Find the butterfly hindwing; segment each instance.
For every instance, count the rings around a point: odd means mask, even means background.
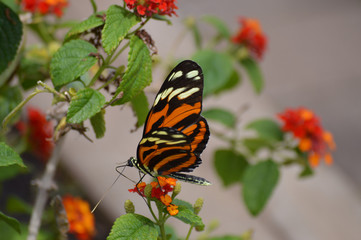
[[[146,171],[152,174],[155,173],[158,175],[167,175],[174,172],[187,172],[191,171],[201,163],[201,159],[192,151],[192,144],[189,137],[183,133],[173,128],[164,127],[150,132],[144,136],[138,146],[138,159],[143,165]]]

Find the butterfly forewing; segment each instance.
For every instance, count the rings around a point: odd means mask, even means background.
[[[181,130],[190,125],[198,120],[202,108],[203,74],[201,68],[195,63],[191,61],[183,61],[172,70],[161,87],[156,97],[153,105],[148,115],[144,130],[143,135],[147,134],[151,130],[157,129],[163,127],[169,127]]]

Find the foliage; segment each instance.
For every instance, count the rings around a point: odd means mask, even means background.
[[[85,20],[64,22],[60,19],[69,4],[67,0],[39,1],[24,0],[19,4],[12,0],[0,1],[0,32],[5,34],[0,34],[0,122],[0,185],[26,172],[37,172],[44,168],[44,176],[38,186],[37,198],[43,197],[43,205],[35,204],[28,232],[24,223],[8,215],[13,213],[28,216],[33,208],[25,200],[7,195],[9,203],[5,211],[0,211],[0,231],[10,238],[22,238],[27,234],[35,239],[38,235],[40,239],[66,238],[68,231],[78,239],[87,239],[95,236],[94,219],[87,202],[79,198],[68,196],[60,200],[52,199],[53,208],[44,205],[51,195],[56,195],[52,183],[58,157],[57,153],[64,135],[71,131],[76,131],[89,140],[85,124],[89,121],[97,139],[106,136],[106,109],[118,105],[130,105],[137,119],[137,128],[144,124],[148,111],[148,102],[145,89],[152,81],[153,56],[156,48],[150,34],[144,28],[149,21],[160,21],[171,23],[170,17],[175,16],[177,7],[174,0],[125,0],[123,4],[113,5],[102,11],[98,11],[95,1],[90,0],[94,12]],[[308,109],[288,110],[278,116],[284,125],[274,119],[256,119],[244,126],[244,131],[251,133],[245,137],[239,137],[239,116],[228,109],[218,106],[204,109],[203,114],[206,119],[219,124],[221,131],[211,123],[211,135],[225,142],[227,146],[214,151],[214,167],[224,186],[239,185],[245,205],[251,214],[257,216],[264,209],[278,182],[281,167],[296,163],[302,167],[301,177],[309,176],[322,158],[328,163],[333,162],[330,153],[335,147],[331,134],[324,130],[317,116]],[[240,29],[233,35],[226,23],[214,16],[204,16],[199,19],[189,18],[185,20],[185,34],[192,34],[196,49],[190,57],[202,67],[204,76],[204,98],[224,94],[239,87],[243,78],[249,80],[256,95],[263,91],[265,83],[259,62],[263,57],[267,46],[267,39],[256,19],[242,18]],[[203,202],[201,198],[193,205],[177,198],[181,188],[170,178],[160,178],[148,184],[139,182],[131,191],[140,195],[145,201],[154,220],[135,213],[135,206],[127,200],[125,204],[126,214],[121,216],[115,221],[107,239],[179,239],[174,230],[165,224],[169,218],[174,218],[190,226],[186,238],[190,238],[193,229],[206,232],[202,239],[252,239],[252,234],[248,232],[239,236],[209,236],[214,227],[207,228],[199,215]],[[47,117],[39,110],[28,107],[23,117],[20,113],[26,104],[39,93],[52,95],[51,110]],[[214,30],[214,37],[206,39],[202,37],[202,25],[210,25]],[[28,31],[39,38],[38,46],[29,46],[25,36]],[[23,161],[26,157],[25,150],[42,163],[41,168],[33,167],[40,162]],[[175,65],[177,57],[172,55],[166,65]],[[127,61],[120,64],[115,60],[127,54]],[[64,37],[59,37],[64,28],[67,32]],[[67,192],[66,188],[60,185],[60,192]],[[85,222],[79,222],[78,215],[82,215]],[[38,230],[41,221],[45,228]],[[56,15],[53,19],[47,15]],[[285,150],[288,154],[282,155]]]

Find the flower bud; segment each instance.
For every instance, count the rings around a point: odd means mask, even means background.
[[[133,203],[131,202],[133,201],[127,200],[126,200],[124,204],[125,212],[128,213],[133,213],[135,212],[135,208]]]
[[[203,198],[198,198],[195,203],[193,207],[194,207],[194,210],[195,214],[198,214],[202,208],[203,206]]]
[[[177,182],[175,186],[174,187],[172,197],[173,200],[180,192],[181,190],[181,183]]]
[[[151,197],[152,189],[153,188],[151,184],[147,184],[144,189],[144,194],[147,198]]]

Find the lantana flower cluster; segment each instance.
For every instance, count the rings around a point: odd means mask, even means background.
[[[166,206],[168,213],[173,216],[178,214],[178,206],[172,203],[172,197],[167,194],[173,192],[174,189],[176,185],[176,179],[159,176],[156,181],[154,181],[147,185],[144,181],[136,185],[137,186],[133,189],[129,189],[128,191],[137,193],[144,197],[150,198],[152,200],[157,200],[159,201]],[[147,192],[146,188],[151,190]]]
[[[311,167],[315,167],[319,165],[320,159],[324,159],[327,164],[331,164],[333,161],[331,153],[331,150],[334,150],[336,146],[334,142],[332,134],[329,132],[324,130],[321,124],[320,120],[311,110],[301,107],[297,109],[286,109],[283,113],[277,114],[283,123],[282,130],[286,132],[291,132],[295,138],[299,140],[298,147],[302,152],[307,153],[309,163]]]
[[[155,14],[162,15],[167,15],[169,16],[176,15],[175,10],[176,9],[178,9],[176,5],[175,6],[176,0],[124,0],[126,4],[129,9],[135,9],[136,13],[141,16],[151,17]]]
[[[54,146],[54,143],[52,139],[53,135],[53,127],[52,122],[47,120],[45,114],[38,109],[32,107],[28,107],[27,110],[26,120],[19,121],[15,124],[15,128],[25,137],[29,150],[37,156],[42,162],[46,162],[52,154]]]
[[[240,19],[241,27],[239,31],[231,38],[232,42],[238,45],[244,45],[256,58],[261,59],[262,59],[264,51],[265,51],[267,43],[267,39],[265,35],[262,30],[261,26],[258,20],[249,18],[244,18],[244,17]]]
[[[92,239],[95,234],[95,222],[93,214],[91,213],[89,203],[85,201],[80,198],[67,195],[62,198],[63,204],[66,212],[69,223],[69,233],[74,234],[78,240],[87,240]]]
[[[34,13],[38,12],[41,14],[45,15],[49,14],[53,14],[60,18],[63,14],[63,9],[68,6],[68,1],[66,0],[22,0],[21,3],[23,7],[24,10],[30,12]]]

